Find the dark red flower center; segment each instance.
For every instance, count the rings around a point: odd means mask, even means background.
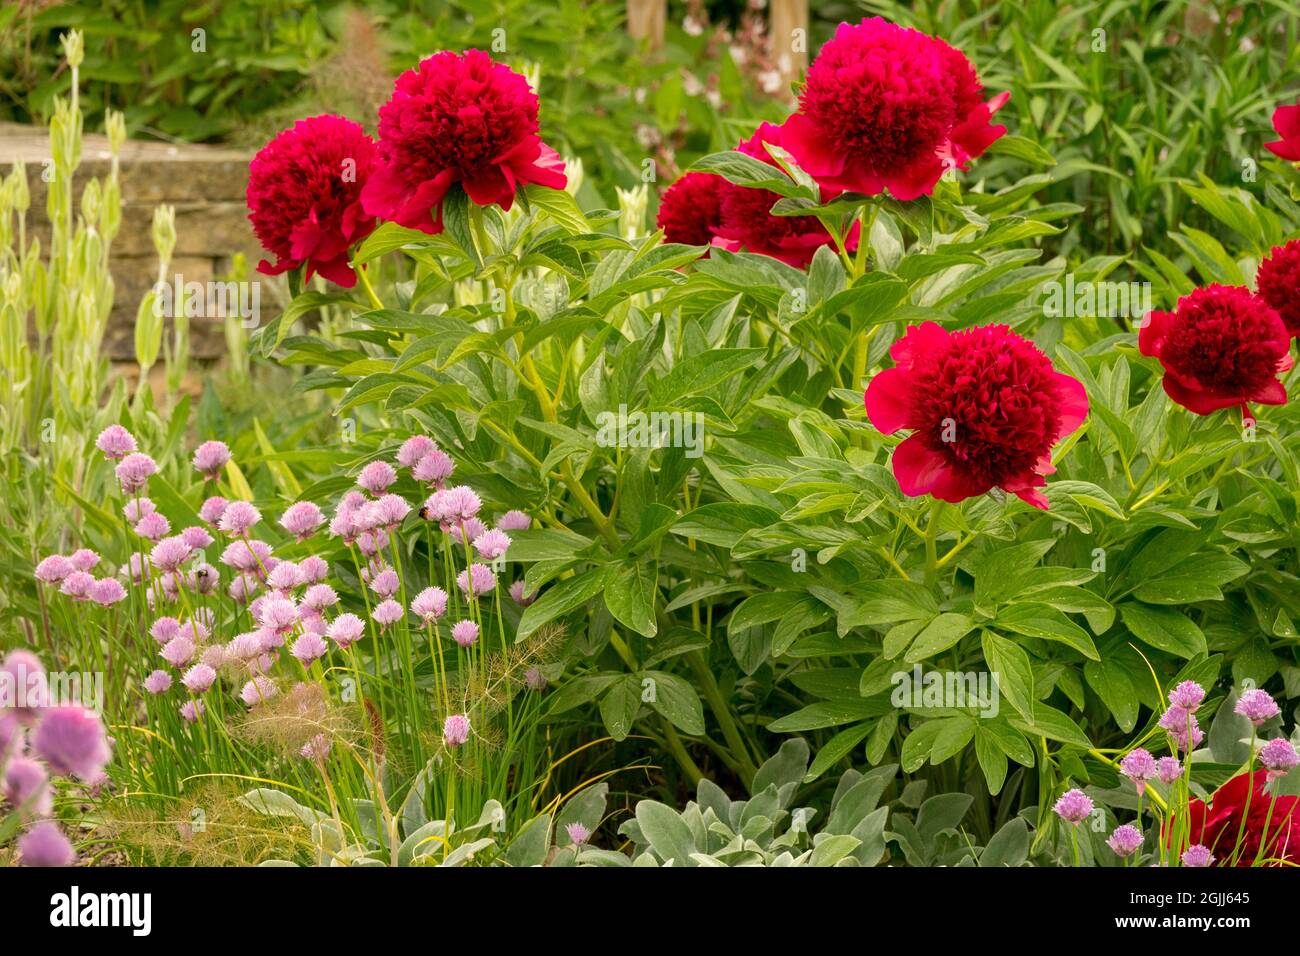
[[[1033,344],[1014,335],[1004,326],[988,326],[952,333],[946,350],[928,351],[916,356],[911,368],[913,379],[907,425],[922,437],[927,446],[982,483],[997,487],[1029,472],[1048,453],[1061,428],[1060,401],[1051,362]]]

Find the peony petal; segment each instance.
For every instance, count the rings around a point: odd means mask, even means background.
[[[1138,343],[1140,353],[1145,356],[1159,358],[1166,333],[1171,323],[1175,322],[1175,316],[1170,313],[1152,309],[1145,318],[1145,322],[1139,329]]]
[[[868,418],[875,427],[884,434],[891,434],[907,426],[907,416],[912,388],[910,373],[905,368],[895,367],[878,372],[871,380],[864,394],[864,405]]]
[[[1273,114],[1272,123],[1276,131],[1284,140],[1291,141],[1300,137],[1300,103],[1296,104],[1278,107]]]
[[[919,325],[908,327],[903,337],[892,345],[890,351],[891,356],[899,366],[911,366],[918,356],[934,351],[946,349],[949,344],[949,333],[940,325],[930,320]]]
[[[1300,162],[1300,139],[1288,141],[1278,141],[1267,143],[1264,146],[1279,157],[1286,160],[1294,162]]]
[[[1287,403],[1288,397],[1285,385],[1279,379],[1273,379],[1268,383],[1247,397],[1250,401],[1271,405],[1283,405]]]
[[[795,113],[789,117],[781,127],[779,137],[782,147],[793,156],[801,169],[820,182],[825,178],[834,179],[844,171],[846,159],[843,153],[834,149],[833,145],[807,117],[800,113]]]
[[[1054,375],[1061,403],[1060,407],[1061,423],[1054,441],[1058,441],[1076,430],[1088,416],[1089,404],[1086,389],[1080,381],[1068,375],[1059,372]]]
[[[1242,396],[1223,396],[1185,384],[1172,373],[1167,371],[1162,381],[1166,394],[1176,403],[1197,414],[1206,415],[1218,410],[1239,405],[1242,401]]]
[[[313,260],[309,262],[309,268],[313,266],[318,273],[328,280],[344,288],[353,288],[357,281],[357,276],[349,264],[347,255],[338,258],[325,261]]]
[[[480,170],[472,177],[462,180],[462,185],[470,200],[481,206],[496,204],[507,210],[513,198],[513,189],[499,166],[491,165]]]
[[[987,486],[982,487],[972,479],[954,469],[942,454],[928,447],[921,435],[912,435],[895,448],[892,463],[894,473],[904,494],[914,497],[929,494],[942,500],[954,503],[982,494],[988,490]]]

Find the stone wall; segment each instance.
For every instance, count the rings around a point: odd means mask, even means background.
[[[227,274],[233,253],[245,252],[253,269],[262,255],[246,218],[245,195],[249,156],[236,150],[202,145],[175,145],[144,141],[128,141],[123,147],[120,165],[122,196],[122,224],[112,246],[111,263],[116,292],[105,347],[113,360],[133,360],[133,324],[140,300],[157,279],[158,264],[151,237],[153,208],[166,202],[176,207],[177,242],[169,273],[180,273],[186,281],[204,282]],[[32,201],[28,216],[29,234],[40,238],[44,249],[48,245],[49,225],[45,215],[47,186],[41,174],[50,153],[45,129],[0,123],[0,168],[6,169],[17,160],[26,163]],[[105,136],[87,133],[83,137],[82,161],[75,178],[73,196],[78,203],[88,177],[105,178],[111,165],[108,143]],[[197,320],[192,323],[192,355],[197,358],[217,358],[226,350],[220,323]]]

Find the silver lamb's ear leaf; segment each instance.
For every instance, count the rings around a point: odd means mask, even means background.
[[[418,858],[438,852],[446,847],[445,831],[446,822],[442,820],[433,820],[414,830],[400,845],[398,853],[398,866],[410,866]]]
[[[771,784],[775,784],[779,791],[782,786],[788,783],[799,784],[807,770],[810,754],[808,744],[802,738],[794,737],[784,741],[777,753],[758,768],[750,788],[751,795],[756,795],[762,792]]]
[[[691,829],[683,819],[668,806],[653,800],[641,800],[635,810],[636,820],[655,854],[667,864],[671,860],[677,866],[692,866],[691,855],[697,851]]]
[[[510,866],[521,867],[541,866],[545,863],[548,850],[552,816],[547,813],[543,813],[524,824],[511,841],[505,852],[505,860]]]

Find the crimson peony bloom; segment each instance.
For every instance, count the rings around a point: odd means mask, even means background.
[[[666,242],[693,245],[710,245],[721,222],[720,196],[726,181],[719,176],[708,173],[693,172],[685,174],[670,186],[661,196],[656,225],[664,231]]]
[[[510,209],[517,187],[531,183],[562,190],[567,182],[561,158],[538,137],[538,98],[523,76],[494,61],[483,51],[471,50],[462,55],[445,51],[422,60],[417,69],[405,72],[397,79],[393,95],[379,110],[379,165],[361,193],[366,212],[433,235],[442,231],[442,202],[453,185],[459,183],[474,203]]]
[[[991,125],[991,118],[1010,97],[1008,92],[983,102],[983,89],[970,62],[962,53],[937,38],[872,17],[856,25],[842,23],[811,66],[800,99],[800,110],[785,122],[786,145],[802,167],[827,190],[836,193],[850,191],[876,196],[887,188],[895,199],[906,201],[931,192],[946,169],[965,166],[1007,131],[1005,127]]]
[[[1190,842],[1210,848],[1220,866],[1232,865],[1232,857],[1244,816],[1245,826],[1236,866],[1251,866],[1262,851],[1268,865],[1300,864],[1300,798],[1293,796],[1278,796],[1272,810],[1265,844],[1264,825],[1273,795],[1264,789],[1268,774],[1261,770],[1234,777],[1212,794],[1209,805],[1197,798],[1189,802]],[[1166,826],[1164,836],[1167,842],[1171,841],[1174,830]],[[1248,813],[1246,806],[1248,791],[1250,796]]]
[[[1257,293],[1282,319],[1290,336],[1300,336],[1300,238],[1272,249],[1269,255],[1260,264],[1256,277]]]
[[[865,393],[865,405],[870,422],[887,435],[905,427],[913,431],[893,452],[893,471],[905,495],[929,495],[954,503],[999,487],[1044,510],[1049,502],[1039,489],[1053,470],[1048,453],[1054,444],[1084,422],[1089,404],[1082,383],[1054,369],[1049,359],[1033,344],[1000,324],[950,333],[932,321],[910,328],[890,350],[897,365],[874,376]]]
[[[301,120],[275,137],[252,159],[247,194],[249,217],[260,243],[277,258],[275,263],[259,262],[258,272],[273,276],[306,264],[306,279],[318,272],[336,284],[351,289],[357,278],[348,263],[348,249],[375,229],[376,222],[361,209],[360,194],[375,165],[375,145],[360,125],[344,118],[328,114]]]
[[[1295,105],[1281,106],[1276,109],[1272,118],[1274,128],[1281,139],[1275,142],[1265,144],[1266,148],[1281,158],[1295,162],[1300,162],[1300,102]]]
[[[814,216],[775,216],[768,211],[782,197],[768,190],[740,186],[724,181],[720,187],[720,204],[721,224],[714,230],[719,239],[714,244],[733,252],[740,250],[772,256],[798,269],[810,263],[818,247],[832,243],[832,237]],[[764,146],[765,142],[786,149],[782,128],[764,122],[751,138],[739,144],[736,150],[774,166],[778,166]],[[849,239],[850,248],[856,246],[856,223]]]
[[[1164,368],[1163,387],[1172,400],[1197,414],[1204,415],[1237,405],[1248,416],[1247,403],[1286,404],[1287,392],[1277,375],[1290,369],[1294,362],[1289,353],[1290,340],[1281,317],[1265,301],[1243,288],[1212,285],[1195,290],[1179,300],[1175,313],[1152,311],[1138,334],[1141,354],[1157,358]]]

